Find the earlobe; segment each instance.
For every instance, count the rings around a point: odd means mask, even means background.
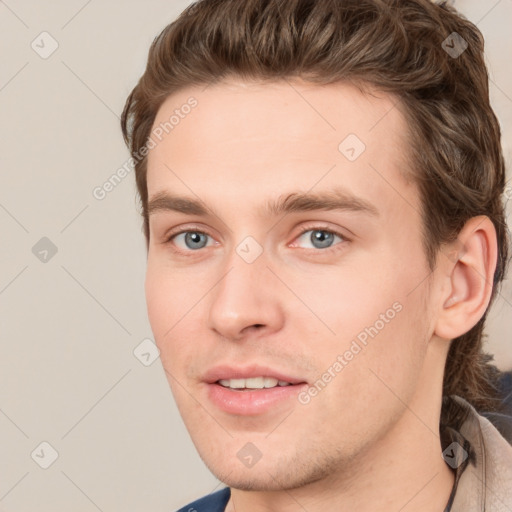
[[[484,314],[489,304],[497,258],[497,240],[495,227],[487,216],[479,216],[471,219],[467,222],[459,234],[457,240],[448,246],[449,254],[457,255],[448,263],[449,271],[445,277],[447,281],[444,294],[441,298],[440,310],[435,332],[440,338],[453,339],[469,331],[480,319]],[[440,252],[439,258],[445,257],[444,252]]]

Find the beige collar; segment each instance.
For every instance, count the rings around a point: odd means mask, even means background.
[[[469,413],[459,432],[463,445],[467,450],[467,459],[465,464],[460,467],[460,471],[457,475],[457,487],[450,512],[512,512],[512,447],[489,420],[480,414],[466,401],[459,396],[450,397]]]

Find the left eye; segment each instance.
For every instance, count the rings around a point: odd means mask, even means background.
[[[316,228],[312,229],[308,229],[304,230],[298,238],[298,240],[305,238],[307,242],[311,243],[314,249],[327,249],[331,248],[334,238],[339,238],[342,242],[346,240],[341,234],[333,231],[321,228]]]

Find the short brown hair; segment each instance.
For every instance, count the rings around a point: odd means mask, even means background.
[[[487,215],[496,227],[498,242],[498,260],[491,303],[505,274],[508,255],[508,236],[502,199],[505,183],[505,167],[500,140],[500,127],[489,101],[489,82],[484,57],[484,40],[477,27],[444,2],[424,0],[201,0],[192,4],[157,36],[150,47],[146,70],[127,99],[121,121],[124,138],[134,158],[137,185],[141,202],[145,237],[149,244],[148,195],[146,177],[146,157],[140,158],[140,151],[147,143],[159,107],[169,95],[189,86],[217,83],[231,76],[249,80],[279,80],[297,77],[315,84],[349,82],[364,90],[369,86],[395,96],[409,126],[411,176],[418,186],[422,203],[423,235],[425,249],[430,268],[434,269],[443,244],[454,240],[467,220],[477,215]],[[443,395],[461,395],[479,410],[498,411],[497,382],[499,372],[489,361],[493,358],[482,352],[483,330],[487,312],[469,332],[452,341],[446,364]],[[455,40],[462,51],[459,56],[447,51],[455,46]]]

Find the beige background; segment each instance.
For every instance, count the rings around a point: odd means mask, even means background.
[[[134,354],[134,349],[152,335],[146,314],[144,296],[145,248],[137,212],[133,172],[101,201],[92,195],[129,157],[122,141],[118,120],[126,97],[143,70],[149,43],[190,1],[81,0],[44,2],[0,0],[0,167],[0,329],[1,335],[0,384],[0,509],[9,512],[171,511],[221,485],[202,464],[183,426],[158,359],[146,367]],[[510,166],[512,142],[512,75],[510,71],[512,0],[461,0],[456,4],[485,33],[490,66],[492,100],[503,126],[505,155]],[[502,368],[512,368],[510,333],[512,326],[512,285],[508,279],[490,316],[488,346]],[[47,441],[59,456],[46,470],[39,466],[51,463],[52,448],[40,444]],[[58,251],[53,255],[48,241],[41,238],[47,237]]]

